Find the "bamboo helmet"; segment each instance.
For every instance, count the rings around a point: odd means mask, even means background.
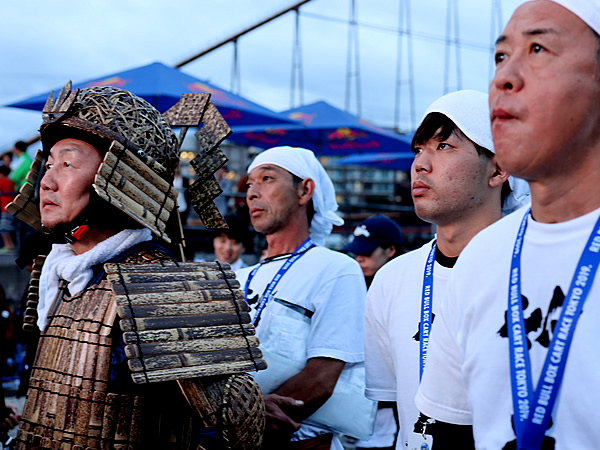
[[[198,126],[210,105],[208,94],[184,94],[183,99],[163,115],[143,99],[125,90],[110,86],[96,86],[72,91],[70,81],[61,91],[56,99],[52,92],[43,109],[43,123],[40,129],[43,151],[37,155],[27,179],[29,186],[25,186],[11,207],[11,213],[35,228],[70,242],[78,239],[84,230],[90,226],[107,220],[130,227],[145,227],[167,242],[171,242],[166,230],[171,213],[176,207],[177,192],[172,183],[179,161],[180,142],[168,122],[167,117],[181,126]],[[75,221],[52,230],[45,229],[41,223],[34,186],[38,185],[43,175],[43,164],[54,144],[65,138],[81,139],[97,148],[104,158],[95,177],[89,206]],[[192,204],[210,228],[217,227],[223,220],[211,201],[221,192],[212,189],[215,169],[204,173],[195,189],[201,193],[201,201]],[[209,147],[202,153],[202,162],[195,161],[197,166],[206,165],[206,158],[230,132],[226,123],[218,113],[205,117],[206,121],[219,120],[220,130],[226,129],[226,134],[213,139],[204,138]],[[115,217],[115,208],[122,212],[121,217]],[[203,133],[210,132],[210,125]]]

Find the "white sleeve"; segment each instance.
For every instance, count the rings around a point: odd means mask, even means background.
[[[453,273],[449,278],[446,295],[444,301],[440,303],[432,328],[428,350],[426,364],[421,382],[415,398],[416,407],[424,414],[437,420],[458,425],[472,425],[472,418],[464,376],[462,371],[463,357],[457,342],[457,334],[460,312],[455,306],[456,299],[453,295]]]
[[[307,358],[320,357],[328,357],[351,363],[364,362],[364,356],[363,323],[366,294],[366,287],[362,273],[357,263],[354,272],[335,277],[321,285],[311,300],[316,306],[314,315],[311,320],[311,329],[307,345]]]
[[[366,387],[365,394],[370,400],[385,401],[396,401],[396,380],[389,336],[387,329],[387,315],[384,308],[385,302],[384,282],[376,276],[367,294],[364,325],[365,329],[365,353]]]

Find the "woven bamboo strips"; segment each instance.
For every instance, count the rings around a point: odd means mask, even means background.
[[[93,394],[93,401],[89,419],[88,432],[88,439],[87,446],[93,448],[97,448],[101,434],[102,426],[103,425],[102,421],[104,413],[105,398],[106,394],[102,392],[96,391]]]
[[[138,359],[132,359],[128,361],[130,369],[134,372],[139,372],[145,370],[151,371],[161,369],[177,368],[199,366],[210,364],[239,361],[247,361],[251,355],[251,359],[259,360],[262,356],[262,352],[257,348],[240,348],[236,349],[219,351],[195,353],[183,353],[166,355],[144,358],[143,362]]]
[[[99,350],[98,346],[99,338],[98,334],[94,333],[90,333],[89,338],[89,344],[90,348],[87,353],[82,374],[82,381],[81,385],[82,389],[92,389],[94,386],[93,378],[95,371],[96,366],[97,356]]]
[[[100,182],[99,187],[104,189],[107,184],[115,187],[118,190],[122,192],[137,203],[142,204],[153,214],[162,218],[164,213],[168,216],[175,206],[175,201],[171,198],[164,196],[156,200],[149,195],[149,193],[139,188],[117,172],[113,172],[109,166],[102,164],[96,175]],[[166,213],[162,212],[166,209]]]
[[[202,180],[198,179],[192,183],[192,184],[188,189],[190,196],[190,200],[195,208],[200,208],[209,203],[221,194],[223,191],[213,175],[210,177]]]
[[[13,201],[6,206],[6,210],[11,214],[33,227],[38,231],[42,232],[40,213],[38,204],[35,201],[33,197],[33,187],[27,183],[25,183]]]
[[[227,300],[240,300],[244,298],[244,293],[239,289],[230,290],[228,289],[216,289],[212,290],[201,290],[180,292],[158,293],[137,294],[123,295],[116,295],[116,300],[118,304],[125,304],[130,303],[134,305],[147,305],[191,303],[205,302]]]
[[[108,290],[111,285],[107,280],[103,280],[100,286],[107,289],[107,293],[106,297],[107,302],[107,306],[104,310],[105,312],[104,316],[102,320],[102,326],[98,333],[102,336],[108,336],[111,334],[113,326],[115,322],[117,314],[117,305],[115,301],[113,296],[109,294]]]
[[[104,336],[99,336],[98,356],[97,360],[99,362],[94,371],[94,385],[93,389],[96,391],[106,391],[107,388],[106,383],[99,380],[107,380],[110,368],[110,356],[112,340],[110,337]]]
[[[178,102],[168,110],[162,114],[162,115],[171,127],[194,127],[198,126],[206,110],[211,95],[207,93],[188,93],[182,95]]]
[[[133,168],[126,164],[123,160],[118,158],[115,154],[108,152],[105,156],[104,163],[99,169],[103,171],[115,168],[115,172],[129,180],[134,185],[158,203],[162,204],[166,196],[168,198],[166,205],[172,205],[167,209],[171,209],[177,197],[177,190],[171,188],[171,186],[165,183],[164,180],[154,173],[146,179],[140,172],[138,168]],[[159,183],[162,188],[167,188],[163,190],[156,187],[153,182]]]
[[[212,365],[198,366],[187,368],[159,370],[142,373],[132,373],[132,378],[135,383],[157,382],[178,380],[182,379],[221,375],[225,373],[231,374],[252,371],[261,370],[266,368],[266,362],[259,360],[255,365],[252,361],[242,362],[235,362]]]
[[[69,387],[65,385],[59,385],[59,394],[57,406],[57,410],[55,424],[55,429],[53,433],[53,438],[58,441],[62,440],[64,427],[66,422],[66,418],[68,401]]]
[[[125,204],[111,197],[101,190],[96,190],[96,192],[101,198],[110,203],[117,205],[119,209],[120,209],[132,218],[140,223],[144,224],[149,229],[156,235],[160,237],[169,243],[171,242],[169,237],[164,232],[166,225],[165,223],[159,220],[158,223],[158,229],[155,225],[156,223],[156,217],[148,217],[150,213],[146,212],[146,218],[142,217],[142,214],[138,215],[139,209],[146,210],[139,205],[135,204],[130,200]],[[129,206],[133,206],[135,210],[128,209]]]
[[[221,167],[226,163],[228,159],[221,149],[218,146],[213,152],[209,153],[203,152],[199,154],[193,159],[190,162],[199,179],[205,179],[211,176]]]
[[[183,262],[163,261],[159,263],[140,264],[110,263],[105,264],[105,269],[107,273],[127,273],[152,272],[156,273],[167,272],[187,272],[220,271],[221,269],[226,272],[231,271],[231,266],[225,262]]]
[[[26,176],[26,180],[30,185],[35,186],[39,175],[40,170],[42,166],[42,150],[37,150],[33,160],[30,166],[30,169]]]
[[[170,212],[166,208],[161,208],[159,204],[155,202],[141,191],[131,189],[128,191],[119,186],[114,185],[105,178],[99,172],[95,176],[94,183],[96,191],[102,190],[112,199],[123,204],[129,208],[140,217],[154,222],[158,216],[158,220],[165,223],[169,220]],[[133,187],[130,183],[128,186]],[[119,180],[113,180],[116,182]],[[159,224],[158,228],[161,228]]]
[[[207,152],[208,152],[218,145],[228,136],[233,132],[212,102],[208,104],[203,119],[204,126],[196,132],[196,136],[202,148]]]
[[[134,272],[114,274],[109,274],[108,279],[114,282],[119,282],[127,284],[144,283],[154,283],[167,282],[186,281],[190,279],[196,280],[212,280],[235,279],[235,273],[231,271],[224,272],[216,271],[198,271],[194,272],[167,272],[163,273],[143,272],[134,273]]]
[[[190,315],[178,317],[159,317],[132,319],[124,319],[120,321],[121,330],[125,332],[137,330],[148,330],[166,328],[178,328],[202,326],[221,325],[247,323],[251,320],[248,313],[243,313],[237,314],[233,313],[231,314]]]
[[[153,158],[149,157],[144,154],[138,153],[135,155],[124,147],[123,145],[116,141],[113,141],[108,151],[113,153],[126,164],[138,172],[143,177],[149,180],[165,193],[169,192],[172,188],[171,184],[166,181],[164,177],[169,177],[168,172],[165,167]]]
[[[109,442],[113,439],[116,428],[116,423],[118,411],[118,394],[110,393],[106,395],[106,401],[102,421],[101,436],[103,449],[113,449]]]
[[[65,421],[64,432],[62,440],[68,443],[74,443],[75,433],[75,428],[76,420],[78,413],[77,409],[79,403],[78,399],[79,395],[79,389],[72,387],[69,390],[69,397],[67,400],[65,415]]]
[[[118,306],[118,314],[122,319],[152,317],[181,316],[203,314],[211,314],[234,313],[238,311],[245,312],[249,311],[248,304],[242,300],[236,301],[218,301],[192,305],[188,304],[149,305],[141,305],[131,306],[128,304]]]
[[[247,336],[255,334],[255,327],[249,324],[234,324],[232,325],[222,325],[202,327],[186,328],[177,328],[157,330],[149,330],[123,333],[123,339],[126,344],[136,344],[169,342],[198,339],[215,338],[233,336]]]
[[[216,401],[210,394],[212,393],[206,387],[213,383],[203,381],[199,379],[182,379],[177,382],[188,403],[200,418],[202,425],[207,428],[216,426],[219,419],[218,409],[220,406],[220,401]]]
[[[160,355],[167,355],[182,352],[188,352],[192,353],[203,352],[212,352],[235,349],[253,347],[258,347],[258,338],[255,336],[248,336],[244,337],[229,337],[213,339],[190,340],[165,343],[152,343],[137,345],[127,345],[124,350],[128,358],[136,358]]]
[[[91,400],[93,399],[93,395],[91,391],[87,389],[81,389],[78,394],[80,401],[77,410],[75,424],[75,435],[74,444],[83,446],[87,445],[87,435],[91,413],[92,405]]]
[[[215,280],[200,280],[198,281],[181,281],[169,283],[156,283],[134,284],[130,284],[125,287],[120,284],[114,283],[112,288],[116,295],[137,294],[166,292],[173,292],[220,289],[237,289],[241,286],[238,280],[229,280],[225,281]]]
[[[224,229],[228,228],[228,227],[225,221],[214,203],[207,203],[200,211],[196,210],[202,222],[206,228],[213,229]]]

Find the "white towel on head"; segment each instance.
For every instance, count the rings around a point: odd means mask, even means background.
[[[600,0],[549,0],[558,4],[567,9],[577,16],[591,28],[600,35]],[[525,3],[534,0],[526,0],[522,2]]]
[[[302,179],[311,178],[316,185],[312,199],[315,212],[311,222],[310,231],[311,238],[316,245],[324,245],[325,239],[331,232],[334,225],[343,225],[343,219],[334,212],[338,210],[333,183],[312,151],[303,148],[287,147],[275,147],[264,151],[257,156],[248,168],[248,174],[256,167],[266,164],[271,164],[282,168]]]
[[[38,310],[38,319],[37,323],[40,330],[44,331],[48,325],[47,317],[53,302],[58,293],[59,280],[65,280],[69,282],[68,288],[71,296],[84,289],[92,278],[93,274],[91,267],[97,264],[103,263],[138,243],[151,240],[152,236],[150,230],[145,229],[126,229],[101,242],[89,251],[81,254],[75,254],[70,244],[54,244],[44,263],[40,279]]]

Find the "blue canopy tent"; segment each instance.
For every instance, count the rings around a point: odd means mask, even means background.
[[[381,169],[409,171],[414,159],[414,154],[410,152],[401,152],[397,153],[382,153],[354,154],[339,159],[332,164],[336,165],[353,165],[364,166]]]
[[[73,85],[73,89],[109,85],[127,90],[143,98],[151,104],[161,112],[166,111],[177,102],[183,93],[211,93],[211,101],[231,126],[239,125],[276,124],[292,123],[292,121],[281,114],[277,113],[237,95],[217,87],[209,83],[158,62],[79,83]],[[5,106],[35,110],[42,110],[50,93],[46,92]],[[56,96],[61,87],[54,90]]]
[[[267,126],[232,126],[233,133],[228,139],[241,145],[254,146],[261,148],[268,148],[276,146],[293,146],[306,148],[312,150],[319,156],[343,156],[357,153],[410,152],[410,139],[388,130],[376,126],[351,114],[334,107],[323,101],[284,111],[281,114],[297,122],[295,125]]]

